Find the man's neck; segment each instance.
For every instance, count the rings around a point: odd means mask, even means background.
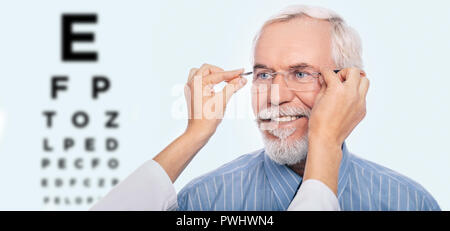
[[[300,162],[293,165],[289,165],[287,166],[291,169],[300,176],[303,177],[305,168],[306,160],[305,158],[304,160],[300,161]]]

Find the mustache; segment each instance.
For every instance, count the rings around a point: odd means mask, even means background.
[[[273,107],[265,108],[258,113],[258,119],[262,120],[266,120],[279,117],[282,116],[301,116],[309,118],[311,114],[311,109],[302,107],[286,106],[284,106],[280,107],[277,106]]]

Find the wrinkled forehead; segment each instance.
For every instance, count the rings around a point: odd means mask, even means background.
[[[307,63],[316,66],[330,65],[330,61],[333,64],[331,48],[331,26],[329,21],[310,18],[306,17],[295,18],[285,22],[276,22],[263,28],[258,40],[255,45],[254,64],[263,64],[272,68],[282,69],[296,63]]]

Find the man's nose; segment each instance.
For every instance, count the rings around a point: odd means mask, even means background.
[[[287,84],[284,76],[279,74],[273,78],[270,94],[271,105],[277,105],[275,106],[281,105],[284,103],[291,102],[295,96],[294,92],[289,88]]]

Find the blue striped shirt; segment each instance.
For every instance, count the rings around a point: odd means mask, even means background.
[[[286,210],[294,197],[298,188],[302,181],[302,177],[298,175],[285,165],[279,165],[268,157],[262,149],[238,158],[209,173],[195,179],[186,185],[178,195],[178,210]],[[343,149],[343,157],[340,165],[338,181],[338,199],[342,210],[407,210],[411,211],[422,210],[440,210],[439,206],[435,200],[422,186],[410,179],[385,167],[360,158],[349,152],[344,142]]]

